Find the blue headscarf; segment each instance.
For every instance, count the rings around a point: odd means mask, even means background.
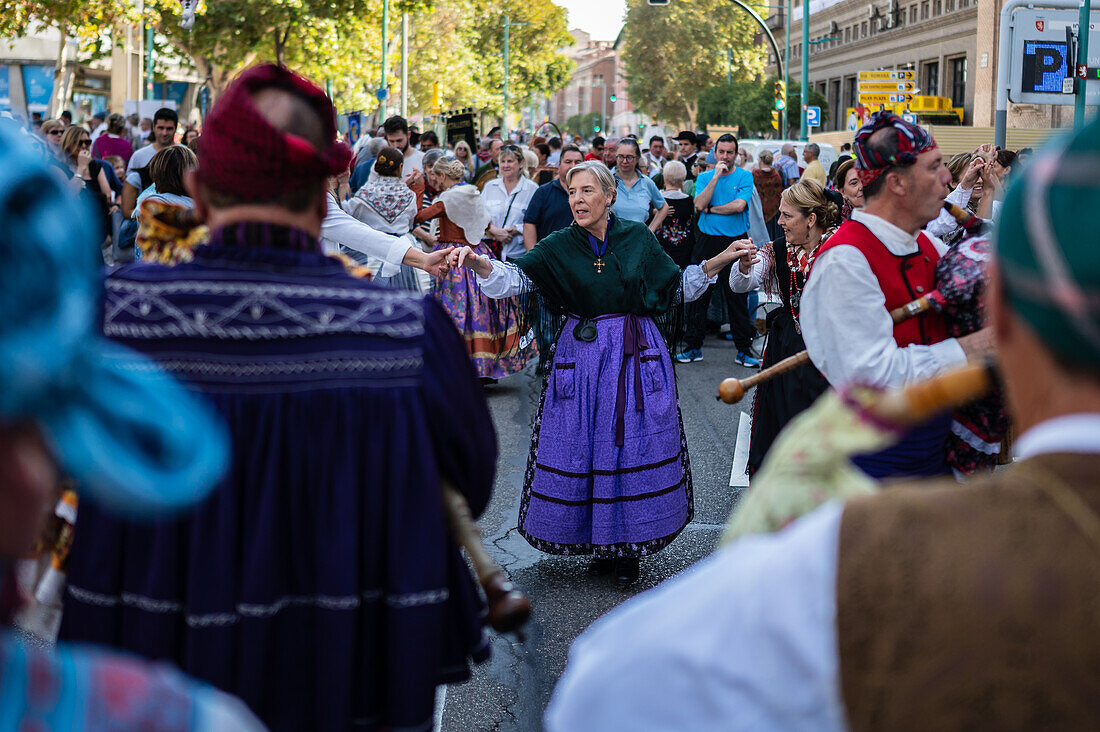
[[[60,174],[29,144],[16,124],[0,119],[0,419],[9,422],[32,420],[38,424],[62,469],[80,482],[80,490],[110,507],[133,514],[161,512],[186,506],[204,497],[223,473],[228,461],[228,433],[210,409],[141,355],[103,338],[98,331],[101,284],[99,251],[92,210],[68,189]]]

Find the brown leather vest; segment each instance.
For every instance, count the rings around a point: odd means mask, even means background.
[[[852,730],[1100,729],[1100,456],[1062,454],[1033,457],[966,487],[945,483],[898,489],[847,503],[842,519],[837,587],[837,622],[843,697]]]

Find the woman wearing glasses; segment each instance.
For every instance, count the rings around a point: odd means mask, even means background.
[[[60,145],[74,184],[96,207],[102,214],[104,223],[106,220],[111,192],[106,176],[102,168],[102,161],[95,160],[92,155],[90,133],[82,127],[76,125],[66,128],[61,137]]]
[[[638,174],[637,164],[641,156],[640,147],[634,138],[623,138],[617,145],[615,155],[615,167],[613,171],[616,181],[616,194],[612,212],[619,217],[648,224],[651,231],[656,232],[669,212],[669,206],[657,187],[649,177]]]
[[[499,176],[488,182],[482,192],[482,198],[491,218],[488,234],[502,250],[501,259],[511,260],[516,259],[526,253],[522,231],[525,212],[538,185],[523,175],[524,154],[516,145],[507,145],[502,148],[498,158]]]

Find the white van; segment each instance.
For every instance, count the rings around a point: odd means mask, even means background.
[[[760,150],[769,150],[775,157],[784,144],[791,143],[795,148],[798,162],[801,168],[806,166],[802,156],[803,149],[807,143],[795,140],[739,139],[739,145],[752,155],[754,166],[757,161],[757,155]],[[820,160],[826,171],[830,170],[831,166],[838,158],[838,152],[833,145],[826,143],[817,143],[820,148]]]

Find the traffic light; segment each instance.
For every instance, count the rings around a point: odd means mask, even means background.
[[[614,103],[617,101],[617,97],[615,94],[611,94],[609,98],[610,102]]]
[[[595,125],[594,128],[594,132],[598,134],[599,133],[601,132],[601,126],[599,125]]]
[[[772,120],[771,124],[774,129],[778,131],[779,127],[779,110],[774,110],[771,112]]]
[[[786,88],[784,82],[781,80],[774,83],[774,105],[776,110],[783,110],[786,105]]]

